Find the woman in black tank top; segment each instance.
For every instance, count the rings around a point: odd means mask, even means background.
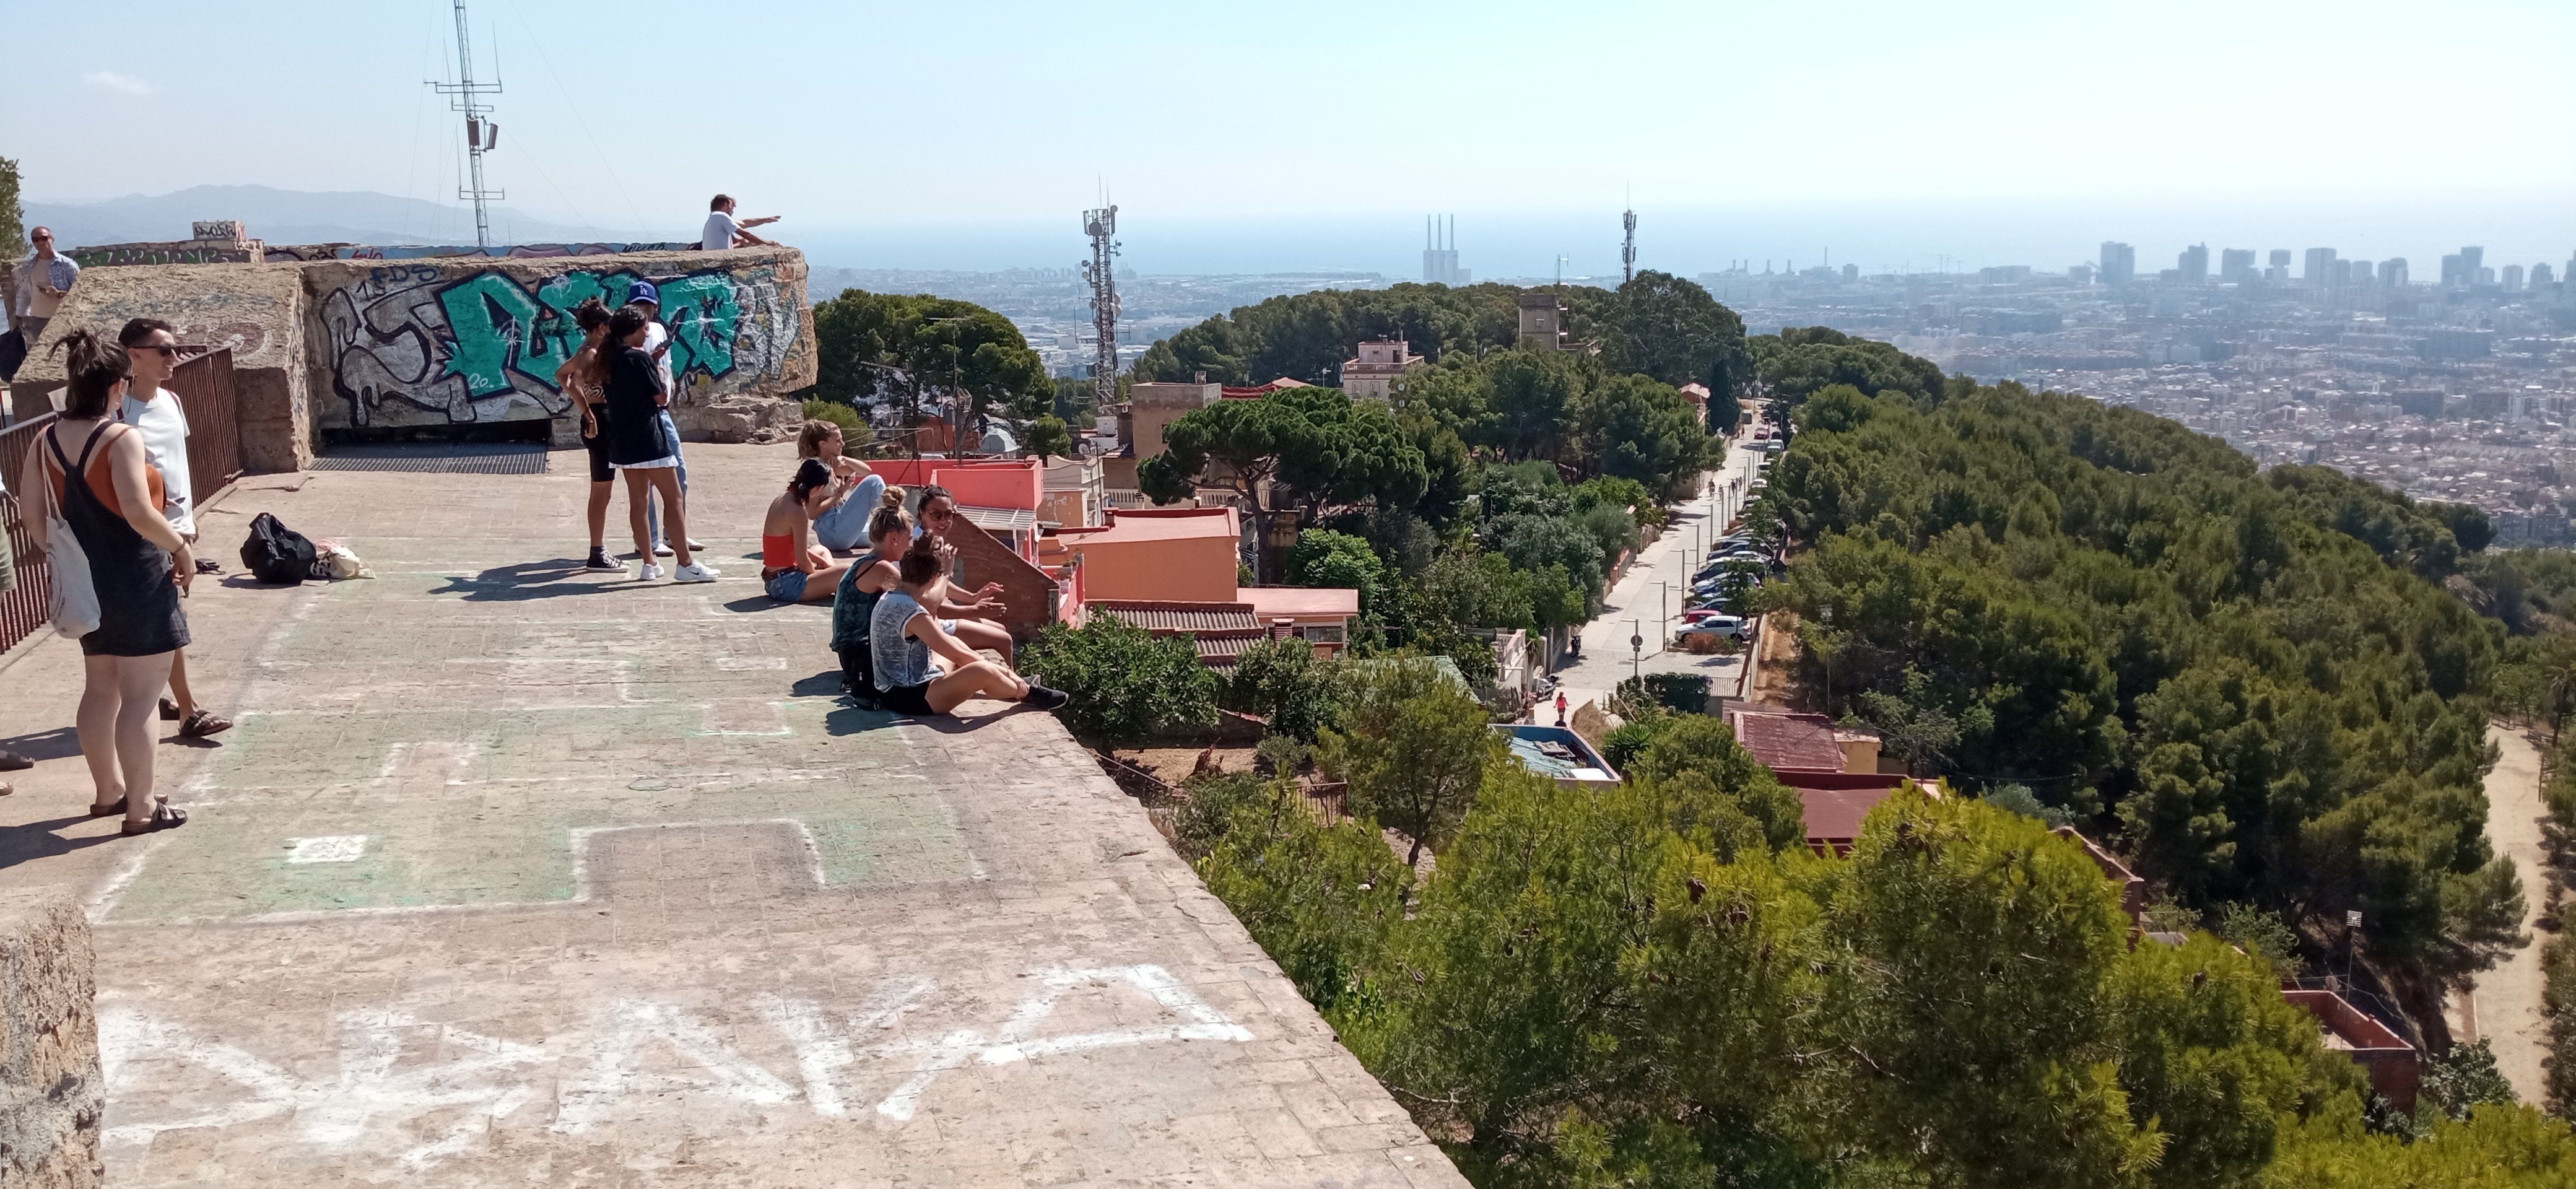
[[[86,679],[76,720],[78,737],[96,789],[91,816],[123,815],[126,835],[176,827],[188,816],[153,794],[154,723],[159,695],[170,679],[173,654],[190,639],[179,600],[195,573],[194,558],[162,512],[139,432],[110,423],[107,413],[127,390],[131,367],[126,352],[84,331],[73,331],[55,347],[68,353],[65,410],[31,447],[24,471],[44,506],[27,519],[35,545],[55,557],[54,581],[87,585],[95,595],[99,624],[81,637]],[[52,541],[48,517],[57,513],[73,541]],[[84,564],[67,565],[76,542]]]

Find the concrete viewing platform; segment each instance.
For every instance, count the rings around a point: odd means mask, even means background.
[[[725,579],[692,587],[580,572],[586,478],[579,452],[555,454],[545,475],[332,470],[250,477],[201,517],[202,553],[231,572],[197,581],[188,664],[201,701],[240,725],[204,745],[162,731],[159,787],[194,815],[184,828],[131,839],[84,813],[91,789],[71,728],[82,672],[77,644],[49,637],[0,660],[0,744],[41,759],[0,805],[0,888],[69,888],[94,921],[110,1184],[735,1185],[1177,1184],[1463,1186],[1461,1177],[1051,715],[980,702],[965,721],[901,722],[840,700],[825,607],[772,605],[757,582],[759,516],[794,464],[790,447],[691,445],[692,529]],[[259,511],[358,551],[376,578],[261,589],[239,573],[237,547]],[[611,510],[610,548],[626,549],[623,490]]]

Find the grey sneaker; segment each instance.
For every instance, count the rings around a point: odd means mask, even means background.
[[[675,550],[666,542],[656,542],[653,552],[656,557],[670,557],[675,556]]]
[[[691,564],[680,566],[673,573],[673,581],[680,583],[696,583],[713,582],[720,576],[720,572],[701,563],[692,562]]]
[[[641,566],[636,580],[645,582],[658,581],[664,577],[663,568],[659,565],[648,561]]]

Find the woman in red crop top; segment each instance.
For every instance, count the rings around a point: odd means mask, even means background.
[[[762,540],[763,581],[770,596],[780,603],[827,602],[834,597],[840,577],[849,566],[832,558],[829,552],[811,540],[811,523],[803,510],[810,493],[831,483],[831,470],[817,459],[803,460],[784,493],[770,504],[765,513]]]

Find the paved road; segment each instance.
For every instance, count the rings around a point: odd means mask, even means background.
[[[189,606],[199,695],[241,724],[208,746],[164,742],[163,782],[195,815],[184,829],[131,840],[82,813],[88,786],[68,730],[82,662],[71,641],[49,638],[0,667],[0,744],[43,757],[0,805],[0,886],[63,886],[88,900],[96,929],[109,1175],[115,1185],[928,1185],[1165,1183],[1462,1188],[1463,1181],[1053,717],[984,703],[976,722],[902,723],[837,699],[823,607],[771,605],[756,581],[755,526],[794,455],[782,447],[692,445],[692,526],[728,576],[710,587],[578,573],[583,472],[577,452],[538,477],[337,472],[270,478],[200,515],[222,558],[255,511],[354,546],[378,578],[277,590],[201,579]]]
[[[1710,676],[1714,693],[1737,697],[1743,672],[1742,657],[1696,655],[1671,650],[1668,645],[1681,623],[1692,575],[1700,568],[1708,542],[1722,535],[1727,520],[1740,511],[1747,484],[1757,472],[1758,452],[1744,448],[1742,438],[1732,440],[1721,468],[1708,476],[1713,491],[1675,509],[1663,536],[1640,555],[1607,595],[1603,613],[1580,630],[1585,647],[1581,661],[1557,670],[1572,705],[1605,693],[1637,673],[1695,673]],[[1642,658],[1631,652],[1630,636],[1643,636]],[[1551,710],[1541,709],[1540,719],[1553,722]]]
[[[2478,1036],[2489,1040],[2502,1072],[2525,1102],[2540,1103],[2545,1092],[2542,945],[2534,926],[2544,906],[2548,886],[2540,821],[2546,813],[2540,792],[2540,755],[2520,731],[2491,724],[2487,738],[2500,749],[2500,758],[2483,783],[2489,802],[2488,836],[2498,852],[2514,861],[2526,904],[2522,928],[2535,935],[2531,945],[2508,955],[2497,967],[2478,976],[2471,994]]]

